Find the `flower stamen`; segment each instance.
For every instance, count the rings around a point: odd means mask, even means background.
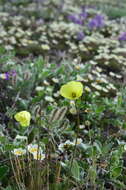
[[[72,92],[72,97],[75,98],[76,98],[76,93],[74,92]]]

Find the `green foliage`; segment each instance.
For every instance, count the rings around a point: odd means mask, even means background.
[[[80,168],[77,161],[75,160],[73,160],[73,164],[71,170],[71,172],[74,179],[75,177],[75,180],[80,181]]]
[[[125,39],[122,43],[118,39],[121,32],[125,32],[124,19],[111,20],[104,14],[105,26],[101,28],[89,29],[88,22],[98,14],[100,14],[99,9],[110,12],[107,14],[112,18],[119,17],[125,14],[122,9],[112,7],[102,6],[99,2],[97,9],[87,8],[88,17],[83,25],[70,22],[67,18],[70,14],[75,15],[80,13],[84,1],[65,1],[61,8],[61,2],[52,0],[35,3],[23,0],[17,1],[16,0],[12,3],[7,1],[1,9],[0,16],[1,31],[0,34],[0,43],[2,44],[0,48],[0,182],[0,186],[1,190],[40,190],[44,189],[59,190],[71,190],[98,189],[102,190],[113,189],[126,189],[126,122],[125,109],[126,111],[126,97],[125,76],[126,68]],[[82,97],[76,101],[72,102],[62,97],[59,92],[61,86],[70,81],[79,81],[83,84],[84,90]],[[26,110],[30,112],[31,116],[30,126],[24,129],[22,129],[19,123],[13,118],[18,111]],[[85,32],[85,38],[81,40],[76,39],[79,31]],[[33,154],[37,145],[38,155]],[[39,149],[43,151],[41,152],[42,159],[39,155]],[[29,144],[33,149],[30,153]],[[85,5],[90,4],[86,0]],[[112,5],[116,5],[116,1],[114,1]],[[12,13],[17,16],[11,17]],[[96,5],[93,0],[92,5]],[[41,18],[43,18],[44,25],[42,22]],[[5,77],[9,74],[9,78]]]
[[[8,166],[4,165],[5,166],[0,166],[0,180],[1,180],[7,175],[9,170]]]

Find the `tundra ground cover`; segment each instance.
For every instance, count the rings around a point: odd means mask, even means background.
[[[67,2],[63,4],[57,4],[56,1],[51,1],[46,5],[47,1],[43,1],[45,6],[37,8],[35,3],[19,4],[17,6],[16,2],[5,3],[0,12],[0,23],[1,27],[0,38],[0,104],[0,188],[3,190],[50,190],[87,190],[126,189],[126,131],[126,119],[125,115],[126,105],[126,89],[125,85],[126,79],[125,75],[126,71],[126,47],[125,18],[111,20],[107,15],[99,11],[96,7],[77,5]]]

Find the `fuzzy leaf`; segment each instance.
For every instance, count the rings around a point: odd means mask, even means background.
[[[80,168],[77,161],[75,160],[74,159],[73,164],[71,170],[72,175],[76,180],[80,180]]]

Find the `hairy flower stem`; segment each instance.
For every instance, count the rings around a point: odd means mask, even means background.
[[[58,164],[57,162],[57,166],[56,177],[56,183],[59,184],[60,182],[60,178],[61,168],[61,164],[60,163]]]
[[[37,154],[36,167],[36,171],[38,171],[36,175],[36,185],[35,190],[39,190],[39,187],[41,183],[40,180],[39,176],[40,174],[40,168],[39,157],[40,143],[40,136],[41,132],[40,121],[38,117],[37,123],[38,129],[38,133],[37,146],[38,144]]]
[[[50,155],[49,146],[48,148],[49,144],[47,144],[46,147],[46,190],[49,190],[49,176],[50,166],[50,162],[49,164],[50,160]]]
[[[13,161],[11,157],[11,153],[9,156],[10,157],[10,161],[12,169],[16,183],[18,187],[19,190],[20,188],[20,183],[18,179],[18,177],[16,173],[16,169],[14,167]]]
[[[48,144],[46,146],[46,190],[49,190],[49,182],[50,168],[50,145],[49,147],[50,139],[50,127],[49,122],[47,126],[48,130],[47,130]]]
[[[92,160],[92,164],[93,168],[97,169],[96,168],[96,159],[93,154],[93,144],[92,146],[92,150],[91,148],[92,157],[91,155]],[[95,180],[90,179],[92,185],[93,189],[94,190],[96,190],[96,187]],[[88,125],[89,136],[90,142],[91,145],[92,143],[92,137],[90,133],[90,129]],[[88,177],[90,178],[90,176]]]
[[[79,116],[79,109],[77,109],[76,102],[75,104],[77,111],[77,128],[76,135],[75,144],[74,148],[73,153],[70,164],[70,171],[71,171],[73,163],[73,161],[76,155],[77,145],[77,141],[79,133],[80,117]]]

